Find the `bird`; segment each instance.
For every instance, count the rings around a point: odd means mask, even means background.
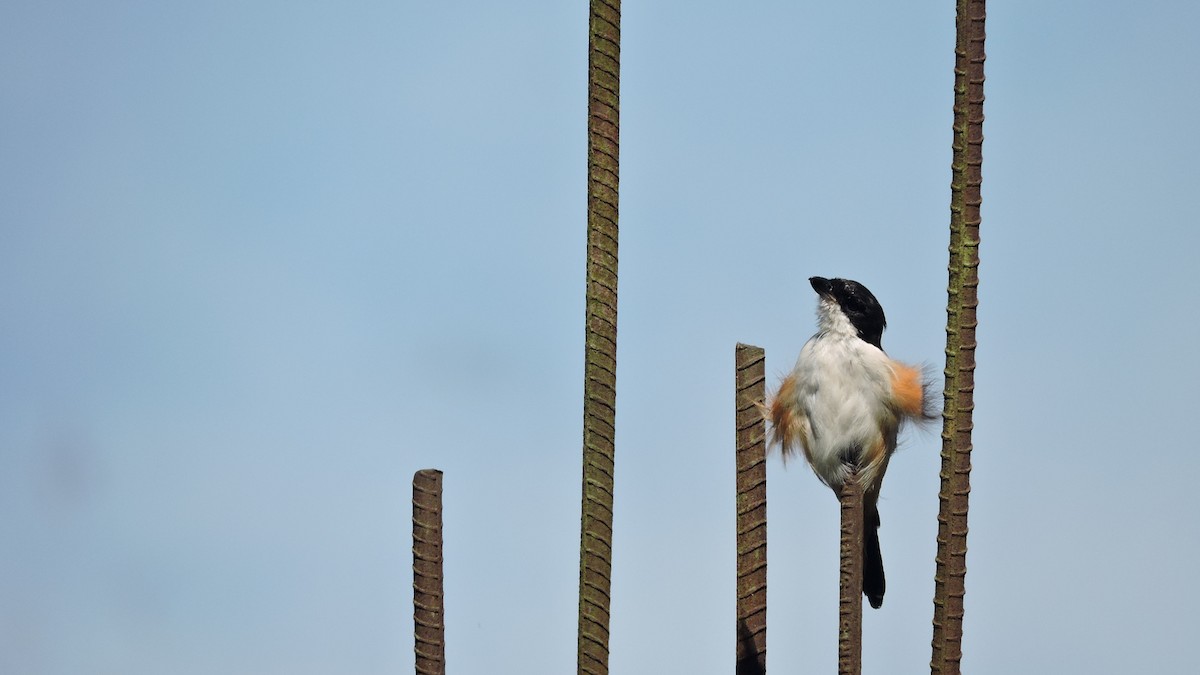
[[[887,324],[882,305],[864,285],[854,280],[814,276],[808,280],[818,296],[817,310],[818,330],[803,346],[793,369],[785,376],[764,409],[770,423],[772,446],[779,447],[785,460],[800,451],[819,479],[838,494],[850,473],[855,473],[864,493],[863,592],[873,608],[881,608],[886,587],[878,533],[879,524],[878,501],[883,477],[896,446],[899,430],[906,423],[931,421],[935,415],[931,394],[932,383],[921,368],[892,360],[883,350],[881,340]]]

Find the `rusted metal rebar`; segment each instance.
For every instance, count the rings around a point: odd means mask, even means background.
[[[735,349],[736,499],[737,583],[737,630],[736,675],[763,675],[766,671],[767,540],[765,419],[759,407],[765,399],[765,357],[763,348],[738,343]]]
[[[839,493],[841,519],[839,629],[839,648],[838,669],[839,675],[861,675],[862,627],[864,502],[862,489],[855,473],[848,476]]]
[[[961,669],[969,500],[974,400],[973,402],[977,320],[980,210],[981,204],[986,0],[957,0],[955,80],[946,357],[943,422],[933,628],[931,673],[943,675],[957,675]]]
[[[598,675],[607,674],[610,609],[614,477],[617,308],[619,90],[620,0],[591,0],[589,22],[587,283],[586,298],[583,463],[577,672]]]
[[[442,471],[427,469],[416,472],[413,479],[413,554],[415,646],[416,672],[420,675],[445,675],[442,531]]]

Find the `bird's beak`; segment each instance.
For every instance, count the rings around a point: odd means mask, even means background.
[[[814,276],[809,279],[810,283],[815,291],[822,296],[832,296],[832,284],[830,280],[822,277]]]

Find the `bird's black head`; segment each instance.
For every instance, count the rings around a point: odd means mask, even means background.
[[[881,344],[882,333],[886,327],[886,320],[882,307],[873,294],[864,286],[856,281],[838,278],[830,279],[819,277],[811,277],[810,282],[814,290],[821,296],[833,299],[838,305],[857,331],[859,338],[882,349]]]

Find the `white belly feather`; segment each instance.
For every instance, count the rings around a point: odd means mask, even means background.
[[[846,464],[856,464],[864,467],[862,479],[869,487],[879,479],[894,446],[898,421],[890,405],[892,369],[890,360],[883,351],[853,336],[825,331],[813,337],[803,346],[793,372],[796,382],[794,405],[803,411],[808,427],[806,452],[813,469],[822,480],[833,487],[840,486],[849,469]],[[886,446],[881,466],[867,466],[864,457],[868,448],[881,442]]]

